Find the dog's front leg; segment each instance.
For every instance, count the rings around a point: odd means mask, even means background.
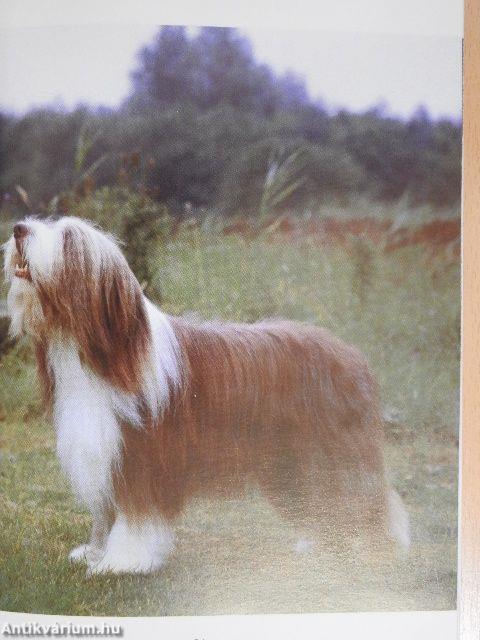
[[[89,561],[88,575],[108,573],[141,573],[146,574],[155,571],[163,567],[174,547],[174,534],[170,523],[157,514],[148,516],[117,513],[106,543],[106,547],[100,561]]]
[[[108,537],[114,521],[113,509],[103,505],[102,507],[92,510],[92,527],[90,541],[87,543],[74,548],[69,555],[70,562],[82,562],[93,563],[98,562],[103,555]]]

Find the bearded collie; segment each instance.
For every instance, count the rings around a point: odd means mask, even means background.
[[[28,334],[33,340],[45,401],[53,414],[59,460],[77,498],[89,508],[93,523],[90,542],[71,551],[69,559],[87,561],[89,573],[153,572],[164,564],[174,545],[173,522],[193,495],[225,495],[253,481],[282,514],[323,537],[345,539],[369,532],[408,545],[408,518],[399,496],[388,486],[383,459],[383,431],[375,382],[362,355],[323,329],[289,321],[264,321],[253,324],[201,323],[168,316],[147,299],[113,238],[82,219],[67,216],[56,221],[29,218],[14,226],[13,236],[5,245],[5,275],[10,284],[8,300],[12,335]]]

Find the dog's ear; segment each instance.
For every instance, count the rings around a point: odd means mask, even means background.
[[[88,366],[103,378],[122,390],[131,393],[139,393],[151,338],[143,296],[140,286],[121,253],[113,243],[96,246],[92,245],[92,238],[75,229],[67,228],[63,232],[63,255],[51,282],[40,284],[40,296],[47,321],[57,329],[67,338],[71,336],[78,345],[81,357]]]

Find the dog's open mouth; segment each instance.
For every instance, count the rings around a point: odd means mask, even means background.
[[[31,281],[32,280],[27,260],[22,255],[18,254],[15,263],[15,276],[24,279]]]

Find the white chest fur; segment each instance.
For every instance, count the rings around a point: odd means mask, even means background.
[[[63,469],[69,478],[77,498],[92,510],[104,504],[105,500],[112,500],[112,470],[121,463],[122,439],[119,420],[129,423],[132,428],[142,428],[138,397],[124,393],[113,387],[82,364],[75,343],[57,339],[51,342],[49,349],[49,361],[54,377],[54,401],[53,406],[54,422],[57,433],[57,452]],[[154,416],[160,413],[168,400],[170,384],[178,385],[181,377],[178,354],[178,345],[170,324],[164,315],[145,299],[146,307],[152,333],[152,347],[145,365],[145,377],[142,402],[149,406]]]
[[[55,382],[55,390],[53,411],[54,423],[57,434],[57,452],[62,467],[70,481],[76,497],[92,510],[99,508],[107,500],[112,500],[112,468],[121,461],[121,432],[116,416],[116,409],[121,400],[111,387],[82,365],[77,351],[74,345],[57,342],[50,345],[49,358]],[[126,397],[123,409],[134,410]]]

